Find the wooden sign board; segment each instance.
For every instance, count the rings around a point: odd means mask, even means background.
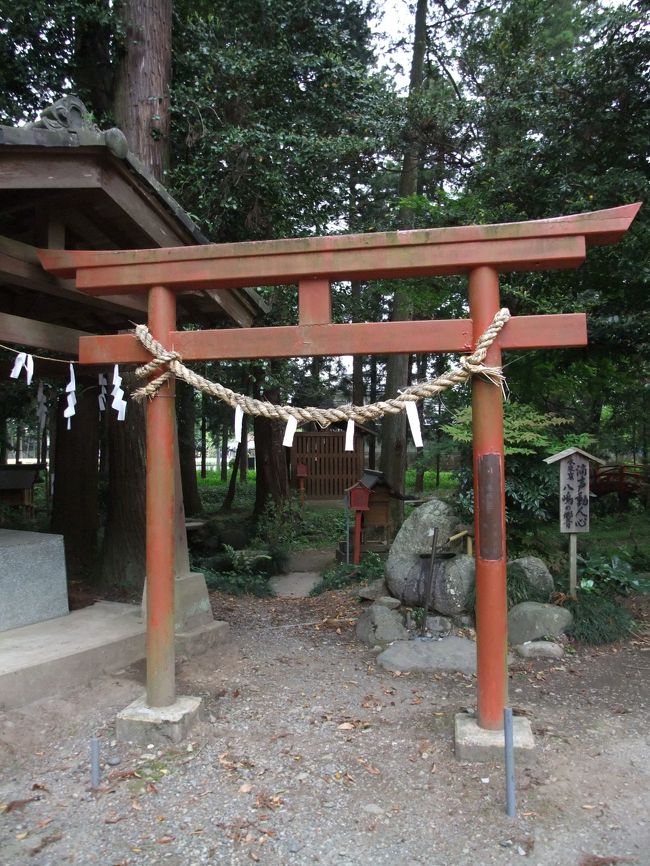
[[[574,453],[560,461],[560,529],[562,533],[580,533],[589,531],[589,462],[587,458],[578,453]]]

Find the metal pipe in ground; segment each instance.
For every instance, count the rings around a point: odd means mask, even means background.
[[[506,812],[509,817],[515,817],[516,813],[516,801],[515,788],[514,753],[513,720],[512,708],[504,708],[504,741],[505,763],[506,799]]]

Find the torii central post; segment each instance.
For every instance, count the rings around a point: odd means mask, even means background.
[[[180,354],[184,361],[400,353],[469,353],[500,307],[499,273],[577,267],[585,260],[587,245],[616,243],[628,229],[640,206],[635,204],[602,211],[529,222],[163,249],[120,251],[41,250],[39,254],[45,269],[62,277],[76,277],[77,289],[90,295],[147,292],[150,332],[164,347]],[[476,376],[472,383],[473,451],[475,507],[478,724],[483,729],[500,730],[507,698],[506,548],[502,393],[498,385]],[[168,708],[176,703],[174,657],[174,387],[171,379],[147,405],[147,707]],[[467,274],[470,319],[397,322],[332,324],[330,281]],[[298,324],[288,326],[196,331],[176,331],[176,295],[180,293],[297,283],[299,291]],[[577,314],[513,317],[487,352],[486,364],[499,368],[502,350],[586,346],[586,315]],[[80,338],[80,364],[142,364],[152,359],[132,334]]]

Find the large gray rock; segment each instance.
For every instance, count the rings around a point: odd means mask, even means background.
[[[447,615],[456,615],[468,610],[468,600],[475,581],[475,558],[462,554],[447,560],[442,560],[442,567],[436,571],[433,598],[433,606],[437,612]]]
[[[564,649],[560,644],[553,642],[540,640],[538,641],[530,641],[515,647],[516,653],[523,658],[530,659],[546,658],[559,659],[564,656]]]
[[[557,637],[566,631],[571,625],[573,621],[572,614],[567,609],[554,605],[535,602],[523,602],[510,609],[508,616],[508,637],[511,645],[517,645],[547,637]]]
[[[387,587],[383,578],[380,578],[373,581],[366,586],[359,587],[357,594],[360,599],[374,601],[379,597],[387,595],[388,591]]]
[[[426,557],[430,556],[433,530],[436,526],[438,530],[438,547],[442,546],[453,533],[459,521],[458,516],[448,504],[440,500],[433,499],[414,510],[402,525],[391,547],[385,569],[385,580],[392,594],[407,605],[421,605],[423,601],[425,581],[430,563]]]
[[[450,636],[439,640],[416,640],[395,642],[377,657],[378,664],[386,670],[406,672],[457,671],[469,674],[476,674],[476,642],[460,637]]]
[[[544,562],[540,558],[532,556],[526,556],[509,562],[507,568],[509,578],[514,576],[523,580],[535,595],[544,596],[549,599],[554,590],[554,582],[549,570]]]
[[[360,614],[356,627],[356,634],[358,639],[370,646],[385,646],[396,640],[404,640],[408,637],[408,633],[403,624],[401,615],[396,611],[375,603]]]

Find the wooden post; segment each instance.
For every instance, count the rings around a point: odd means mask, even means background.
[[[146,541],[147,547],[146,566],[147,588],[147,704],[152,707],[169,706],[175,702],[174,592],[175,574],[175,400],[174,381],[172,377],[147,404]],[[176,327],[176,299],[174,293],[162,286],[155,286],[149,290],[149,328],[155,339],[169,347],[169,335]]]
[[[577,596],[577,534],[573,532],[569,535],[570,549],[570,564],[569,587],[569,593],[571,597],[575,599]]]
[[[473,377],[472,385],[473,450],[476,556],[476,617],[477,639],[478,717],[480,727],[497,730],[503,727],[503,710],[507,703],[507,622],[504,462],[502,394],[500,386],[480,377]],[[500,307],[498,273],[493,267],[482,266],[469,271],[469,300],[475,341],[485,330]],[[495,342],[487,352],[486,365],[499,367],[501,363],[501,350]]]
[[[361,557],[361,536],[362,514],[361,510],[355,510],[355,527],[354,548],[353,563],[356,565],[360,563]]]

